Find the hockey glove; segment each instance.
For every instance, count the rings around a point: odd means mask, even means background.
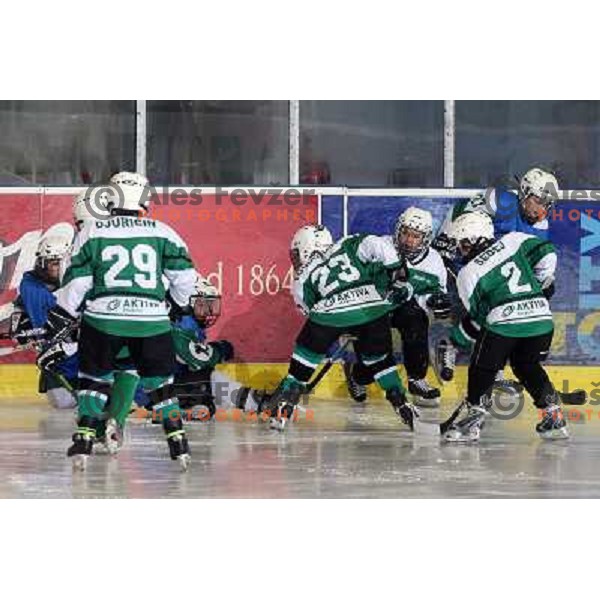
[[[190,307],[183,307],[177,304],[168,291],[165,298],[168,308],[168,313],[169,319],[173,322],[179,321],[182,317],[192,313],[191,312]]]
[[[77,351],[77,344],[64,341],[59,341],[48,345],[41,351],[37,358],[36,362],[41,371],[51,371],[63,361]]]
[[[57,305],[48,312],[46,325],[47,339],[50,343],[54,340],[63,340],[73,332],[74,332],[77,326],[77,320],[69,313],[64,309],[58,305]]]
[[[452,306],[448,295],[440,291],[439,293],[433,294],[427,299],[426,304],[431,311],[435,319],[441,320],[450,318],[451,314],[451,308]]]
[[[456,244],[454,240],[450,238],[447,234],[441,233],[432,243],[431,245],[433,249],[437,250],[443,259],[452,260],[455,258],[456,252]]]
[[[234,355],[234,348],[232,344],[228,341],[224,340],[217,341],[211,342],[208,345],[216,349],[220,356],[220,360],[223,362],[227,362],[233,359]]]
[[[555,292],[555,282],[554,277],[549,277],[541,283],[542,289],[542,293],[547,300],[551,299]]]
[[[398,306],[410,301],[413,298],[414,292],[413,286],[408,282],[396,282],[392,287],[387,297],[388,301],[397,306]]]
[[[20,345],[24,346],[30,344],[40,343],[45,339],[46,331],[44,328],[34,328],[29,317],[25,312],[17,311],[11,317],[10,337]]]

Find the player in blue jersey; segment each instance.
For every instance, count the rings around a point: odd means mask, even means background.
[[[536,167],[527,171],[520,180],[518,193],[513,192],[503,187],[488,188],[484,194],[459,202],[450,209],[434,243],[443,251],[448,252],[449,234],[450,227],[458,217],[467,212],[484,212],[492,218],[496,236],[500,237],[511,232],[520,232],[536,236],[548,240],[549,234],[548,215],[558,196],[558,183],[556,177],[551,173],[540,168]]]
[[[56,298],[53,292],[59,287],[61,263],[71,249],[72,235],[50,235],[41,239],[37,249],[34,268],[24,274],[19,289],[19,295],[15,302],[17,311],[13,317],[14,327],[11,335],[21,345],[42,343],[46,341],[46,333],[44,328],[47,318],[48,311],[56,305]],[[39,391],[46,393],[50,404],[56,408],[73,408],[76,404],[73,394],[63,386],[63,382],[46,372],[41,372],[40,377]],[[63,342],[64,357],[53,369],[73,385],[77,379],[78,365],[75,343]]]
[[[457,203],[450,209],[432,245],[442,256],[450,273],[455,276],[459,268],[456,257],[455,244],[449,233],[454,222],[462,215],[469,212],[482,212],[490,216],[493,222],[495,234],[497,238],[511,232],[520,232],[536,236],[545,240],[549,239],[549,225],[548,216],[558,196],[558,181],[552,173],[539,167],[532,167],[519,180],[518,192],[513,192],[504,187],[490,187],[484,193]],[[455,349],[444,338],[438,345],[436,352],[436,370],[438,374],[442,373],[442,379],[449,380],[453,377]],[[503,373],[499,371],[496,382],[497,387],[511,393],[521,391],[519,386],[503,377]],[[550,294],[553,289],[553,282],[544,282]]]

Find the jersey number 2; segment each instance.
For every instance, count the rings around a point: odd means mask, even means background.
[[[114,245],[108,246],[102,250],[102,260],[106,262],[117,258],[114,263],[105,274],[104,279],[105,286],[109,288],[119,287],[123,288],[127,287],[131,287],[135,284],[145,289],[155,289],[157,280],[157,263],[155,249],[146,244],[138,244],[133,247],[130,254],[127,248],[121,245]],[[133,279],[119,279],[118,277],[121,273],[131,262],[138,272],[134,274]]]
[[[512,294],[527,293],[532,291],[532,288],[530,284],[519,284],[519,280],[521,276],[521,271],[515,263],[511,261],[503,265],[501,269],[501,273],[507,280],[509,290]]]

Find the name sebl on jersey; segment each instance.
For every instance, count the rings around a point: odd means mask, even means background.
[[[549,333],[553,328],[552,315],[548,301],[542,293],[541,282],[554,274],[556,263],[556,255],[552,243],[527,234],[515,232],[506,235],[472,260],[459,272],[457,286],[460,297],[471,318],[481,326],[501,335],[509,337],[527,337]]]
[[[343,327],[364,324],[387,314],[393,307],[386,298],[390,272],[400,267],[400,260],[394,247],[378,236],[359,234],[343,238],[331,247],[324,257],[315,258],[306,265],[294,281],[293,292],[296,303],[313,322],[334,327]]]
[[[77,236],[61,288],[56,293],[59,305],[75,316],[83,309],[83,319],[99,330],[112,335],[140,337],[164,333],[170,331],[163,276],[169,281],[171,297],[181,306],[186,305],[194,289],[195,272],[185,244],[173,230],[163,223],[151,219],[116,216],[108,220],[89,222]]]

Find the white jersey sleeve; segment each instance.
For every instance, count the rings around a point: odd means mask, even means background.
[[[382,236],[368,235],[360,243],[357,250],[357,256],[363,263],[376,262],[382,263],[386,267],[392,269],[400,266],[401,262],[391,236]]]
[[[93,276],[89,268],[93,258],[90,254],[89,245],[85,245],[92,235],[93,222],[88,221],[76,235],[72,249],[65,259],[63,276],[70,272],[74,275],[69,278],[67,283],[54,292],[58,305],[74,317],[79,316],[85,296],[93,288]]]

